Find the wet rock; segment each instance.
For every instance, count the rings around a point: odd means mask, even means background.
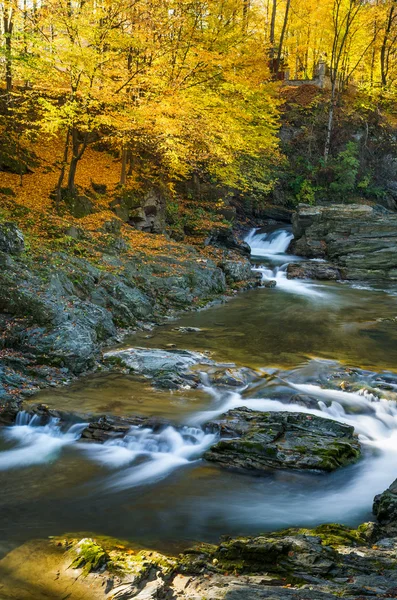
[[[230,368],[218,368],[207,370],[207,375],[211,386],[232,388],[235,387],[242,387],[246,385],[251,381],[257,377],[256,373],[250,369],[246,368]]]
[[[147,377],[153,380],[153,384],[157,387],[169,389],[177,389],[184,386],[196,387],[200,381],[199,375],[191,371],[191,367],[200,364],[214,364],[206,355],[197,352],[193,352],[185,350],[171,349],[165,350],[157,349],[131,348],[123,351],[108,352],[104,355],[104,359],[109,363],[115,365],[121,365],[126,367],[133,373]]]
[[[387,490],[375,497],[373,507],[373,512],[377,518],[377,519],[381,526],[386,526],[388,532],[392,532],[397,536],[397,480],[395,480]]]
[[[277,281],[275,280],[269,280],[265,282],[264,285],[265,288],[269,288],[271,289],[276,287],[277,285]]]
[[[318,399],[314,397],[304,394],[295,394],[295,395],[291,397],[289,401],[290,403],[299,405],[309,409],[317,409],[319,408]]]
[[[182,326],[180,327],[174,328],[175,331],[179,331],[181,333],[196,333],[202,331],[202,329],[196,327],[186,326],[187,327]]]
[[[265,472],[271,469],[311,469],[331,471],[356,461],[360,455],[360,444],[354,434],[354,429],[350,426],[316,416],[300,413],[278,412],[263,413],[244,408],[229,411],[221,420],[207,424],[207,427],[220,431],[221,440],[205,453],[205,458],[222,466],[228,468],[258,472]]]
[[[238,239],[238,238],[232,229],[222,228],[212,232],[205,242],[205,245],[210,245],[215,247],[224,248],[229,250],[233,250],[246,257],[250,257],[250,248],[248,244]]]
[[[323,262],[311,262],[289,263],[287,269],[287,279],[303,279],[326,280],[338,280],[342,278],[339,271],[336,267],[329,263]]]
[[[226,260],[219,265],[225,273],[227,282],[230,283],[252,280],[255,281],[251,268],[251,263],[247,260],[244,261],[240,260]]]
[[[300,205],[293,217],[293,230],[295,238],[292,247],[292,253],[310,258],[324,258],[336,264],[343,278],[352,279],[397,280],[397,214],[379,206],[370,206],[358,204],[345,205],[315,206]]]
[[[76,557],[71,564],[71,568],[77,569],[82,568],[83,574],[87,575],[91,572],[98,571],[104,569],[110,560],[110,557],[104,549],[91,538],[83,538],[75,547]]]
[[[0,252],[3,252],[7,254],[16,255],[21,253],[25,250],[25,245],[23,233],[19,230],[15,224],[10,222],[0,223]]]

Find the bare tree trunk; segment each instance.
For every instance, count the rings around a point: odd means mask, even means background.
[[[331,146],[332,133],[333,129],[334,114],[336,105],[336,88],[337,84],[336,79],[332,82],[331,96],[328,115],[327,133],[324,151],[324,163],[327,164]]]
[[[278,74],[280,65],[282,50],[284,42],[285,35],[288,22],[290,6],[291,4],[291,0],[287,0],[286,4],[286,8],[284,18],[283,25],[280,38],[276,62],[276,74]]]
[[[272,58],[274,57],[275,43],[275,28],[277,9],[277,0],[273,0],[272,7],[272,11],[270,27],[270,35],[269,39],[270,43],[270,57]]]
[[[251,0],[243,0],[243,21],[242,28],[243,26],[243,31],[246,32],[248,28],[249,15]]]
[[[127,182],[127,168],[128,154],[128,150],[126,146],[123,146],[122,151],[121,173],[120,180],[120,185],[125,186]]]
[[[7,92],[11,92],[12,88],[12,42],[13,24],[12,9],[10,9],[8,14],[4,13],[3,21],[3,25],[5,37],[5,66],[6,88]]]
[[[62,198],[62,187],[64,179],[67,164],[68,160],[69,149],[70,137],[70,128],[68,128],[65,143],[64,149],[63,160],[59,177],[56,190],[56,209],[58,210],[60,202]]]
[[[386,25],[385,31],[382,43],[380,55],[381,69],[381,82],[383,87],[387,86],[388,73],[387,54],[387,48],[389,40],[391,30],[393,25],[394,19],[394,15],[396,7],[396,0],[392,0],[392,3],[389,10]]]
[[[70,195],[75,196],[77,192],[75,183],[75,179],[77,168],[78,163],[82,157],[87,147],[88,143],[88,134],[85,134],[83,141],[80,141],[78,131],[73,127],[71,131],[72,143],[72,156],[69,167],[68,180],[68,191]]]

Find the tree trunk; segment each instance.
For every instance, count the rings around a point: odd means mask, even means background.
[[[388,42],[394,19],[394,13],[396,6],[396,0],[394,0],[390,8],[387,19],[385,31],[382,43],[380,55],[381,69],[381,82],[383,87],[387,86],[388,69],[387,58],[386,60],[387,52],[387,48]]]
[[[70,128],[68,128],[65,143],[63,158],[63,160],[59,177],[56,190],[56,208],[58,212],[59,205],[62,198],[62,187],[64,179],[67,164],[68,160],[69,149],[70,137]]]
[[[283,24],[279,44],[275,70],[277,75],[279,71],[280,64],[283,45],[287,26],[288,22],[290,6],[291,4],[291,0],[287,0],[286,7]]]
[[[336,80],[332,82],[331,96],[328,117],[327,133],[326,138],[324,153],[324,162],[326,166],[328,161],[331,145],[331,141],[333,129],[334,116],[336,101],[336,87],[337,83]]]
[[[128,151],[127,147],[123,146],[122,153],[121,173],[120,180],[120,185],[125,186],[127,182],[127,167],[128,155]]]
[[[4,28],[5,40],[5,66],[6,88],[7,92],[11,92],[12,88],[12,55],[11,57],[12,49],[12,37],[13,27],[12,12],[8,15],[4,15],[3,24]]]
[[[277,0],[273,0],[272,7],[272,11],[270,27],[270,35],[269,39],[270,43],[270,58],[274,58],[275,42],[275,25],[276,21],[277,5]]]
[[[75,179],[77,167],[79,161],[82,157],[87,146],[88,140],[88,134],[85,134],[83,142],[80,140],[78,131],[73,127],[71,131],[72,145],[72,155],[69,168],[68,179],[68,191],[70,195],[75,196],[77,192],[75,183]]]

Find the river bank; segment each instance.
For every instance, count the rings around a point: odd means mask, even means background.
[[[100,366],[102,348],[119,342],[129,332],[139,329],[148,330],[184,311],[198,310],[216,301],[223,302],[238,291],[258,286],[260,281],[251,270],[248,248],[230,230],[214,233],[201,252],[196,248],[168,240],[163,236],[148,236],[152,242],[146,250],[136,248],[124,236],[119,224],[116,220],[114,227],[96,243],[96,254],[87,259],[74,253],[49,250],[44,254],[29,251],[22,232],[11,223],[0,224],[0,316],[1,332],[0,403],[4,404],[31,395],[41,388],[65,383]]]

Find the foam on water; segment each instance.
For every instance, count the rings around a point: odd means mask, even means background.
[[[36,415],[32,415],[23,411],[18,414],[15,426],[3,429],[3,436],[8,443],[12,444],[13,448],[0,452],[0,470],[5,470],[24,467],[48,462],[57,458],[63,447],[74,443],[80,437],[82,430],[88,425],[84,423],[75,424],[69,427],[67,431],[62,431],[58,419],[51,418],[47,424],[41,426],[41,419]]]
[[[171,426],[168,426],[156,433],[150,428],[132,427],[127,435],[122,439],[109,441],[102,445],[98,444],[86,444],[82,446],[90,459],[112,469],[128,466],[107,482],[107,487],[117,489],[129,488],[134,486],[159,480],[165,477],[176,468],[197,460],[216,440],[216,434],[205,433],[201,428],[186,426],[178,430]]]
[[[276,282],[277,289],[294,294],[302,295],[315,299],[323,298],[329,295],[324,288],[324,286],[303,282],[297,279],[287,279],[287,270],[288,262],[300,260],[300,258],[285,254],[293,237],[292,233],[284,229],[276,230],[270,234],[266,233],[260,233],[260,230],[254,229],[246,236],[245,241],[251,247],[251,255],[254,257],[262,257],[267,259],[273,266],[263,265],[254,267],[253,270],[262,274],[262,281],[265,283],[272,280]],[[281,262],[284,264],[275,266],[275,263]]]
[[[293,238],[293,234],[289,231],[284,229],[277,230],[271,233],[260,233],[260,230],[256,229],[252,229],[249,234],[245,237],[244,241],[251,247],[251,255],[255,257],[270,257],[274,258],[278,255],[285,255],[289,245]]]

